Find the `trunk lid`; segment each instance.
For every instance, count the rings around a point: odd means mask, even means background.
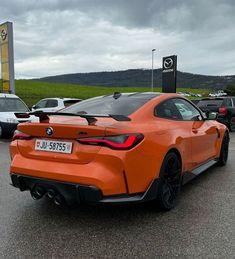
[[[107,134],[114,134],[123,128],[124,130],[126,122],[123,122],[121,127],[117,125],[113,119],[109,118],[99,118],[94,125],[89,125],[85,119],[79,117],[59,116],[50,116],[50,117],[48,122],[32,123],[25,123],[18,125],[18,130],[33,137],[29,140],[18,140],[18,148],[21,154],[26,157],[35,159],[76,163],[84,164],[91,162],[102,147],[94,145],[86,145],[80,144],[77,140],[78,138],[99,137],[105,136]],[[55,151],[35,150],[36,144],[39,141],[45,141],[48,143],[52,142],[62,143],[69,142],[72,146],[71,153],[64,153]],[[47,129],[52,130],[52,134],[48,136]]]

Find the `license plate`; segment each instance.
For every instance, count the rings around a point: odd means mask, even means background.
[[[66,153],[70,154],[72,151],[72,142],[59,141],[45,140],[41,139],[37,139],[35,143],[35,150],[45,151],[52,152]]]

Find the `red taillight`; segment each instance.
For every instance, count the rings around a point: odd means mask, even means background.
[[[18,139],[23,140],[28,140],[32,139],[32,136],[24,133],[17,130],[14,132],[14,134],[12,140],[12,141],[16,140],[20,140]]]
[[[225,107],[221,107],[220,109],[219,107],[219,113],[223,115],[227,115],[228,111]]]
[[[132,148],[142,141],[144,137],[142,134],[127,134],[123,135],[109,136],[100,137],[82,138],[78,139],[78,142],[82,144],[94,145],[98,145],[105,146],[109,147],[113,149],[124,150],[130,149]]]

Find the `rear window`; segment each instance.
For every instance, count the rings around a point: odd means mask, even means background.
[[[198,107],[221,107],[223,102],[223,100],[219,99],[213,99],[209,100],[200,100],[197,104]]]
[[[29,110],[28,108],[20,99],[16,98],[8,98],[2,97],[4,98],[0,98],[0,112],[28,112]]]
[[[134,112],[148,101],[154,97],[156,97],[156,94],[135,94],[131,95],[120,95],[115,97],[113,96],[109,96],[97,97],[83,101],[67,108],[63,109],[64,114],[65,113],[81,113],[85,114],[106,115],[111,114],[128,116]]]

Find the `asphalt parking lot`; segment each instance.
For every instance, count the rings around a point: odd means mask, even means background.
[[[234,162],[235,158],[235,133],[231,133],[231,138],[228,164],[224,168],[213,167],[182,188],[182,190],[175,209],[169,212],[162,212],[148,204],[121,206],[84,206],[74,209],[58,207],[45,199],[34,201],[27,192],[21,192],[10,185],[10,179],[8,174],[10,162],[8,151],[9,140],[0,140],[0,258],[139,258],[234,258],[235,252],[235,170]]]

